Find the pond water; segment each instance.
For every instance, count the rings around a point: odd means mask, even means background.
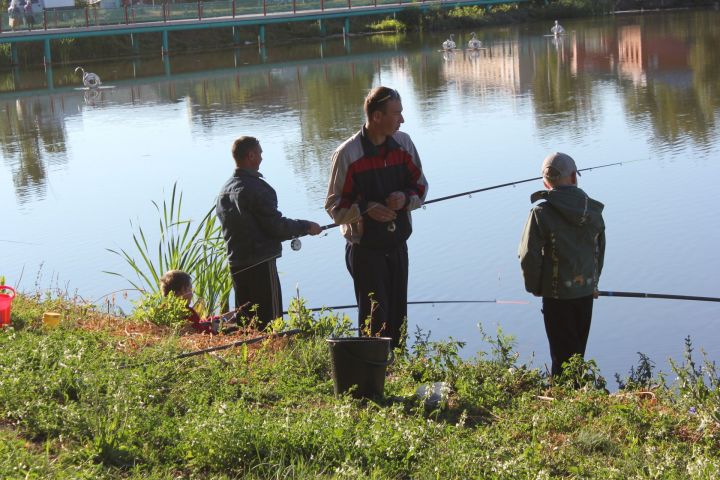
[[[234,170],[229,145],[240,135],[258,136],[265,152],[262,172],[278,193],[280,208],[286,216],[331,223],[323,209],[332,150],[363,123],[362,100],[370,87],[382,84],[397,88],[403,97],[406,131],[414,138],[430,185],[428,199],[537,176],[543,156],[554,150],[570,153],[582,168],[617,162],[629,163],[583,173],[579,186],[606,205],[607,253],[600,289],[719,297],[720,225],[715,193],[720,175],[720,15],[716,10],[563,21],[569,34],[557,40],[544,36],[550,25],[526,25],[476,30],[486,49],[476,56],[460,52],[448,57],[437,49],[447,34],[361,37],[287,46],[254,47],[158,59],[126,60],[85,66],[114,87],[94,95],[77,89],[81,81],[70,66],[57,66],[50,72],[28,68],[0,71],[0,274],[23,291],[60,287],[94,302],[129,285],[104,271],[130,273],[126,264],[106,249],[132,249],[132,222],[156,234],[157,215],[151,202],[166,200],[175,182],[184,194],[184,212],[199,218],[210,208],[219,189]],[[524,292],[516,251],[533,192],[543,187],[538,181],[432,204],[414,214],[414,233],[410,241],[410,300],[523,300],[528,304],[442,304],[409,307],[410,329],[431,330],[432,338],[465,340],[467,357],[484,347],[477,325],[492,334],[498,326],[516,338],[520,359],[541,366],[550,362],[538,299]],[[625,374],[643,351],[666,372],[668,358],[680,359],[686,335],[713,360],[720,360],[720,303],[603,298],[596,301],[587,355],[597,360],[604,375]],[[301,252],[286,246],[279,264],[285,307],[297,289],[310,306],[354,304],[352,282],[345,268],[343,240],[336,228],[324,236],[304,239]],[[459,44],[466,44],[470,31],[455,32]],[[127,311],[130,302],[117,295],[118,305]]]

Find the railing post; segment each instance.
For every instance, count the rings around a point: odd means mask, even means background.
[[[47,30],[47,11],[45,10],[43,10],[43,18],[44,30]]]
[[[348,0],[348,9],[351,9],[352,7],[351,0]]]
[[[163,22],[166,23],[167,21],[167,2],[164,1],[162,5],[163,13]]]
[[[232,2],[232,17],[235,18],[236,14],[236,1],[234,0]]]
[[[296,0],[293,0],[293,14],[296,14]]]
[[[94,22],[94,26],[96,26],[98,25],[97,18],[97,8],[94,8],[93,11]]]
[[[126,4],[124,7],[125,19],[126,25],[130,24],[129,23],[128,8],[128,7]]]
[[[263,0],[263,15],[266,16],[267,14],[267,4],[266,0]]]
[[[201,0],[198,0],[197,3],[198,20],[202,20],[201,11]]]
[[[85,10],[86,29],[87,28],[89,27],[89,15],[88,8],[86,5]]]
[[[321,10],[322,11],[324,12],[324,0],[320,0]]]

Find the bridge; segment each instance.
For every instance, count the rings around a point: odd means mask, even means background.
[[[240,27],[258,27],[258,44],[264,47],[266,26],[294,22],[317,22],[320,36],[324,36],[326,32],[326,20],[339,19],[344,21],[343,35],[350,35],[350,17],[392,15],[405,10],[418,9],[425,11],[431,8],[446,9],[464,6],[490,6],[498,4],[519,3],[527,0],[290,0],[222,0],[208,2],[199,0],[191,3],[159,3],[155,5],[136,4],[118,8],[99,8],[92,6],[83,8],[46,10],[35,14],[35,30],[29,30],[26,26],[11,28],[7,11],[0,14],[0,44],[9,43],[11,64],[18,65],[17,44],[23,42],[38,42],[43,44],[44,62],[46,66],[52,65],[51,42],[55,40],[120,35],[129,35],[133,52],[139,54],[139,34],[160,33],[162,40],[162,56],[169,54],[169,33],[183,31],[218,28],[232,28],[234,43],[240,42]]]

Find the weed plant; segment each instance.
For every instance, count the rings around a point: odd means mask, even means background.
[[[673,366],[678,382],[666,387],[663,381],[644,382],[640,391],[626,380],[625,389],[610,395],[601,386],[596,365],[576,358],[568,366],[567,376],[552,381],[530,365],[518,364],[512,338],[501,333],[484,337],[489,349],[468,360],[459,356],[460,341],[432,342],[426,333],[416,330],[414,343],[398,353],[396,363],[388,369],[384,399],[364,400],[334,395],[326,336],[351,334],[349,320],[327,311],[312,315],[298,299],[286,324],[273,325],[278,329],[301,327],[303,335],[167,362],[180,351],[178,336],[129,351],[111,331],[82,329],[82,322],[64,322],[58,329],[42,330],[38,320],[46,299],[19,296],[12,313],[13,327],[0,331],[0,478],[252,478],[375,478],[379,479],[426,478],[612,478],[712,479],[720,469],[719,383],[714,365],[706,359],[699,365],[688,339],[684,361]],[[447,400],[430,409],[414,393],[419,385],[434,381],[447,381],[452,389]],[[77,305],[54,305],[72,317],[101,315],[90,307],[83,313]]]

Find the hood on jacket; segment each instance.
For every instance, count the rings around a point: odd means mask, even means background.
[[[605,205],[587,196],[583,189],[573,186],[563,186],[548,190],[544,190],[536,192],[531,195],[531,202],[535,202],[544,198],[545,205],[549,206],[557,212],[568,222],[573,225],[584,225],[589,223],[598,226],[604,225],[601,214]]]

